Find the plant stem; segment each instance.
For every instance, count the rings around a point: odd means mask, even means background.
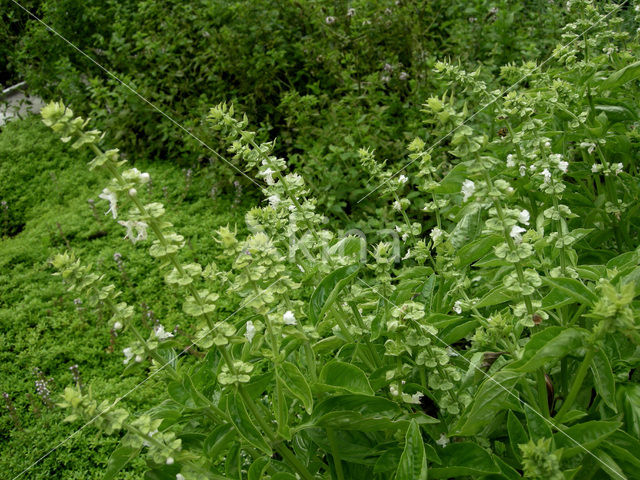
[[[560,409],[557,413],[555,417],[561,421],[564,414],[566,414],[573,404],[580,390],[591,363],[597,351],[596,347],[591,346],[587,352],[576,374],[568,395],[567,396]]]

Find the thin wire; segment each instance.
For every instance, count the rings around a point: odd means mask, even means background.
[[[174,358],[164,364],[143,380],[137,384],[122,396],[116,399],[114,403],[104,410],[100,412],[79,428],[63,440],[40,457],[20,473],[12,478],[15,480],[19,478],[38,464],[67,442],[78,434],[88,426],[95,422],[98,418],[108,412],[122,400],[135,391],[145,383],[185,353],[203,339],[216,330],[217,326],[231,318],[246,307],[248,304],[268,290],[275,284],[282,280],[281,277],[266,287],[263,291],[256,294],[248,300],[247,300],[236,310],[223,320],[219,321],[214,327],[210,329],[198,338],[190,345],[186,347]]]
[[[471,366],[480,372],[486,377],[497,385],[525,406],[530,408],[533,412],[559,432],[565,436],[579,447],[617,475],[623,480],[627,479],[623,476],[592,452],[585,447],[580,443],[558,427],[555,423],[548,419],[536,410],[530,405],[512,392],[499,382],[489,375],[483,370],[462,355],[457,355]],[[383,299],[398,308],[400,308],[398,305],[378,292],[370,285],[359,277],[358,280],[368,287],[375,293]],[[445,347],[449,347],[449,345],[437,335],[432,334],[436,339],[442,343]]]
[[[264,187],[261,185],[226,159],[215,150],[184,126],[137,91],[105,67],[100,64],[92,57],[86,53],[51,27],[46,23],[15,0],[11,1],[44,26],[55,35],[61,39],[79,53],[88,59],[111,77],[121,84],[147,104],[170,121],[227,164],[261,189]]]
[[[454,128],[445,135],[436,141],[425,153],[430,154],[434,149],[455,132],[474,118],[497,100],[512,90],[524,80],[537,71],[556,56],[560,52],[571,45],[608,17],[619,10],[629,0],[626,0],[606,15],[601,18],[584,31],[569,42],[560,48],[555,50],[552,54],[535,68],[527,73],[513,84],[496,96],[488,103],[475,112],[459,125]],[[358,204],[386,184],[404,170],[418,160],[418,157],[403,166],[387,179],[365,195],[355,203]]]

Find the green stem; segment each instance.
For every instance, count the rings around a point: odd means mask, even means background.
[[[562,421],[562,417],[567,413],[572,406],[576,398],[579,393],[591,363],[597,351],[596,347],[591,347],[587,352],[576,374],[568,395],[556,415],[556,418]]]
[[[549,418],[550,414],[548,402],[548,397],[545,376],[543,371],[541,368],[536,371],[536,381],[537,385],[538,401],[541,411],[545,418]]]
[[[327,428],[326,430],[328,439],[329,441],[338,480],[344,480],[345,478],[340,457],[338,448],[336,443],[335,434],[333,429]]]

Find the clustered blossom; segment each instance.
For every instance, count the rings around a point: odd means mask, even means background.
[[[520,235],[526,231],[526,230],[518,225],[514,225],[511,230],[509,235],[516,243],[520,243],[522,240],[522,236]]]
[[[137,243],[138,241],[147,240],[147,231],[148,223],[141,221],[129,220],[127,221],[119,221],[118,223],[126,228],[125,239],[130,239],[133,244]],[[134,235],[133,231],[135,228],[136,234]]]
[[[285,325],[296,325],[297,323],[294,313],[290,311],[286,311],[283,316],[283,321]]]
[[[519,214],[519,219],[518,217],[519,222],[525,225],[529,225],[530,217],[528,210],[524,209]]]
[[[161,341],[174,336],[171,332],[166,332],[163,325],[159,324],[154,327],[154,333],[157,338]]]
[[[475,184],[472,180],[467,179],[462,183],[462,187],[461,191],[463,195],[463,202],[465,202],[474,194],[475,190]]]
[[[251,320],[248,320],[246,324],[246,329],[245,338],[251,343],[256,333],[256,328]]]
[[[111,213],[114,219],[118,218],[117,217],[117,197],[115,193],[111,191],[107,188],[104,188],[102,193],[98,197],[109,202],[110,206],[109,210],[104,215]]]

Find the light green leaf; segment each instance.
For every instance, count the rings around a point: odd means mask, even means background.
[[[561,278],[541,277],[542,282],[553,289],[557,289],[573,298],[575,302],[589,306],[594,305],[598,298],[594,292],[577,280],[572,278]]]
[[[410,424],[405,436],[405,446],[397,468],[395,480],[427,480],[427,465],[423,439],[418,425],[414,420]]]
[[[295,398],[299,399],[304,406],[307,413],[311,414],[313,409],[313,399],[310,388],[306,380],[297,367],[293,364],[289,362],[283,362],[277,369],[277,373],[282,380],[282,384],[289,393]]]
[[[456,442],[450,444],[442,450],[438,450],[443,466],[441,467],[432,467],[429,471],[429,479],[446,479],[463,476],[467,477],[478,478],[485,475],[496,474],[500,472],[499,468],[495,463],[488,452],[478,445],[471,442]]]
[[[595,355],[590,366],[594,379],[594,387],[596,391],[607,405],[615,412],[617,412],[615,393],[615,381],[610,363],[607,356],[602,350],[598,350]]]
[[[116,449],[111,455],[103,476],[103,480],[110,480],[114,479],[118,472],[128,463],[139,455],[141,449],[127,446],[123,446]]]
[[[605,421],[595,420],[578,424],[558,432],[554,436],[554,440],[557,448],[563,448],[563,458],[569,458],[574,455],[584,453],[585,449],[592,451],[596,448],[618,429],[621,425],[621,422],[615,421]]]
[[[612,90],[630,81],[640,77],[640,61],[630,64],[612,74],[600,84],[600,89]]]

